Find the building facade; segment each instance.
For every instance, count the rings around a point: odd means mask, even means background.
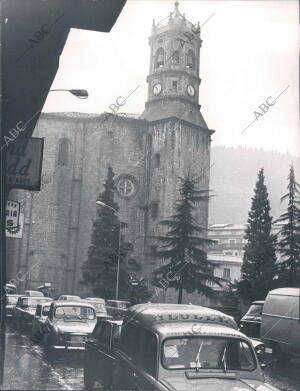
[[[192,173],[200,177],[200,189],[209,190],[210,147],[212,131],[207,126],[201,114],[198,99],[201,80],[199,76],[201,39],[199,26],[194,25],[181,14],[176,1],[174,11],[160,23],[153,23],[150,39],[150,71],[148,77],[148,96],[144,111],[141,115],[119,114],[48,113],[40,116],[34,135],[45,139],[42,180],[44,184],[40,192],[15,191],[11,198],[21,200],[25,222],[22,240],[8,239],[9,265],[9,278],[19,272],[27,276],[26,289],[33,289],[47,281],[51,282],[57,293],[85,293],[85,288],[81,283],[81,266],[86,260],[91,237],[93,219],[96,214],[96,201],[103,188],[108,166],[112,167],[115,174],[116,198],[120,208],[120,219],[128,224],[123,232],[134,248],[128,259],[128,269],[135,259],[142,263],[141,275],[148,279],[156,265],[147,254],[153,249],[153,243],[147,237],[163,233],[159,221],[172,215],[174,202],[178,196],[179,177]],[[208,201],[202,201],[194,217],[201,226],[207,227],[208,215]]]
[[[244,237],[245,237],[246,224],[230,224],[214,224],[209,227],[208,234],[208,238],[214,240],[215,242],[211,247],[208,253],[208,257],[217,267],[215,270],[215,275],[225,279],[229,282],[232,283],[241,279],[241,270],[243,262],[244,247],[247,241]],[[276,235],[280,241],[280,234],[279,232],[282,227],[282,223],[274,223],[272,226],[272,234]],[[279,263],[281,259],[280,253],[276,252],[277,260]],[[216,286],[215,289],[221,289]]]

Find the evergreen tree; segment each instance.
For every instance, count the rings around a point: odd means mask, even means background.
[[[283,257],[283,261],[278,264],[278,275],[279,277],[278,282],[279,286],[300,287],[300,220],[299,197],[300,194],[299,185],[296,181],[293,165],[291,165],[288,177],[288,184],[287,188],[288,192],[281,198],[281,202],[288,199],[288,204],[287,211],[281,215],[277,222],[283,223],[283,226],[280,231],[281,239],[278,244],[279,250]]]
[[[99,196],[100,201],[107,205],[97,209],[97,216],[93,223],[93,230],[91,238],[91,243],[88,252],[88,258],[82,267],[83,280],[80,282],[90,287],[95,295],[107,299],[111,299],[115,297],[119,241],[120,229],[126,224],[120,222],[118,217],[115,211],[119,209],[118,205],[114,200],[114,193],[115,189],[114,182],[114,174],[112,169],[109,165],[103,192]],[[119,297],[122,299],[128,298],[129,292],[128,282],[129,278],[128,274],[124,265],[127,252],[132,249],[132,245],[124,240],[123,236],[121,233],[120,260]]]
[[[153,253],[154,258],[170,261],[154,271],[153,285],[166,289],[171,287],[178,291],[178,303],[182,303],[183,290],[189,293],[197,292],[202,293],[207,296],[213,296],[214,290],[207,283],[215,283],[221,286],[220,279],[213,276],[214,265],[207,258],[206,247],[214,242],[203,236],[205,229],[198,225],[192,214],[195,209],[197,204],[208,199],[208,191],[196,190],[196,179],[189,175],[185,178],[180,178],[181,182],[179,190],[181,198],[175,202],[175,214],[168,219],[159,223],[169,229],[165,236],[156,236],[151,238],[156,240],[159,245],[158,250]]]
[[[275,252],[276,236],[271,234],[272,222],[272,218],[270,215],[270,205],[268,197],[267,187],[264,183],[264,172],[262,168],[259,172],[251,207],[248,217],[248,224],[246,229],[245,238],[248,241],[244,248],[245,252],[243,258],[242,272],[245,278],[250,284],[250,292],[246,294],[251,301],[265,298],[269,290],[273,288],[273,281],[276,269],[276,256]]]

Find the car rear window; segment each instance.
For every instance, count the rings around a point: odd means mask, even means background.
[[[31,297],[30,297],[23,299],[22,305],[35,308],[38,304],[42,304],[46,302],[47,301],[52,301],[52,299],[50,298]]]

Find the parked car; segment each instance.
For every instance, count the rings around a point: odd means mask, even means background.
[[[107,310],[105,304],[105,300],[100,298],[95,298],[89,297],[85,299],[83,299],[93,305],[95,309],[97,318],[99,321],[100,317],[102,319],[106,318],[108,319],[113,317],[107,313]]]
[[[8,318],[12,318],[13,314],[15,308],[19,297],[21,297],[21,295],[13,294],[6,294],[5,304],[6,308],[6,317]]]
[[[243,317],[240,322],[240,331],[247,335],[248,337],[256,339],[260,339],[260,329],[261,325],[262,313],[264,302],[265,301],[253,301],[247,312]]]
[[[43,293],[39,291],[31,290],[26,290],[23,295],[25,296],[32,297],[44,297]]]
[[[92,304],[82,301],[83,302],[75,301],[74,302],[61,300],[62,301],[55,301],[51,303],[49,314],[44,324],[43,330],[44,338],[43,338],[45,347],[49,349],[84,349],[87,338],[92,332],[96,324],[97,319],[95,310]]]
[[[285,360],[291,357],[300,357],[300,321],[299,317],[300,303],[300,288],[281,288],[270,291],[265,300],[263,308],[261,326],[261,338],[267,347],[271,347],[274,358],[278,360]]]
[[[131,303],[127,301],[113,300],[108,300],[106,304],[106,308],[109,315],[111,315],[114,319],[119,320],[117,319],[122,319],[125,315],[127,311],[127,310],[131,305]]]
[[[115,389],[130,389],[172,391],[186,391],[190,390],[205,391],[213,391],[224,388],[229,391],[239,390],[248,391],[261,388],[265,391],[275,391],[275,388],[266,384],[260,366],[259,362],[249,338],[237,330],[237,325],[232,317],[220,312],[208,308],[190,305],[162,304],[140,304],[130,308],[127,312],[122,325],[119,347],[117,341],[114,352],[106,343],[106,350],[103,349],[106,332],[111,336],[114,329],[104,327],[99,329],[100,349],[96,348],[97,334],[94,340],[88,341],[87,346],[85,366],[85,382],[86,388],[91,389],[95,380],[99,381],[107,387]],[[105,370],[100,371],[97,365],[98,359]],[[88,360],[94,357],[94,366]]]
[[[31,336],[32,340],[36,342],[40,342],[43,338],[43,327],[50,310],[50,302],[51,301],[40,304],[37,305],[35,314],[32,320]]]
[[[94,385],[95,381],[100,381],[105,389],[109,389],[109,387],[112,383],[112,376],[116,358],[115,355],[116,351],[119,347],[122,321],[108,320],[98,320],[97,324],[93,332],[86,342],[86,346],[84,360],[84,384],[87,389],[92,389]]]
[[[13,314],[13,320],[15,324],[16,327],[19,328],[25,326],[31,325],[33,317],[35,313],[37,305],[40,304],[47,302],[51,302],[53,300],[52,299],[44,297],[35,297],[21,296],[18,300],[15,308]]]
[[[59,301],[63,300],[61,301],[75,301],[80,300],[82,299],[78,296],[72,295],[60,295],[58,299]]]

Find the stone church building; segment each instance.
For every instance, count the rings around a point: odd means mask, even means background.
[[[102,190],[109,164],[115,173],[116,199],[120,208],[120,219],[128,224],[122,231],[134,247],[128,261],[128,267],[138,260],[143,266],[138,276],[149,278],[156,265],[147,254],[154,244],[146,237],[160,233],[162,228],[158,223],[172,214],[174,202],[178,196],[179,177],[191,173],[200,176],[200,189],[209,189],[210,144],[213,131],[208,128],[201,113],[198,99],[201,80],[199,76],[201,39],[200,27],[189,22],[179,10],[177,1],[174,10],[167,18],[156,24],[154,20],[149,40],[150,50],[150,71],[147,78],[148,94],[144,112],[139,116],[115,112],[108,116],[104,114],[64,113],[42,113],[33,136],[45,138],[42,180],[43,184],[40,192],[14,191],[10,198],[20,200],[24,218],[23,239],[8,239],[8,278],[14,277],[18,273],[27,276],[26,289],[33,289],[45,282],[51,282],[57,293],[86,294],[86,288],[79,283],[82,277],[81,266],[86,260],[91,237],[93,219],[96,215],[96,200]],[[208,219],[208,202],[202,202],[195,216],[200,225],[206,227]]]

